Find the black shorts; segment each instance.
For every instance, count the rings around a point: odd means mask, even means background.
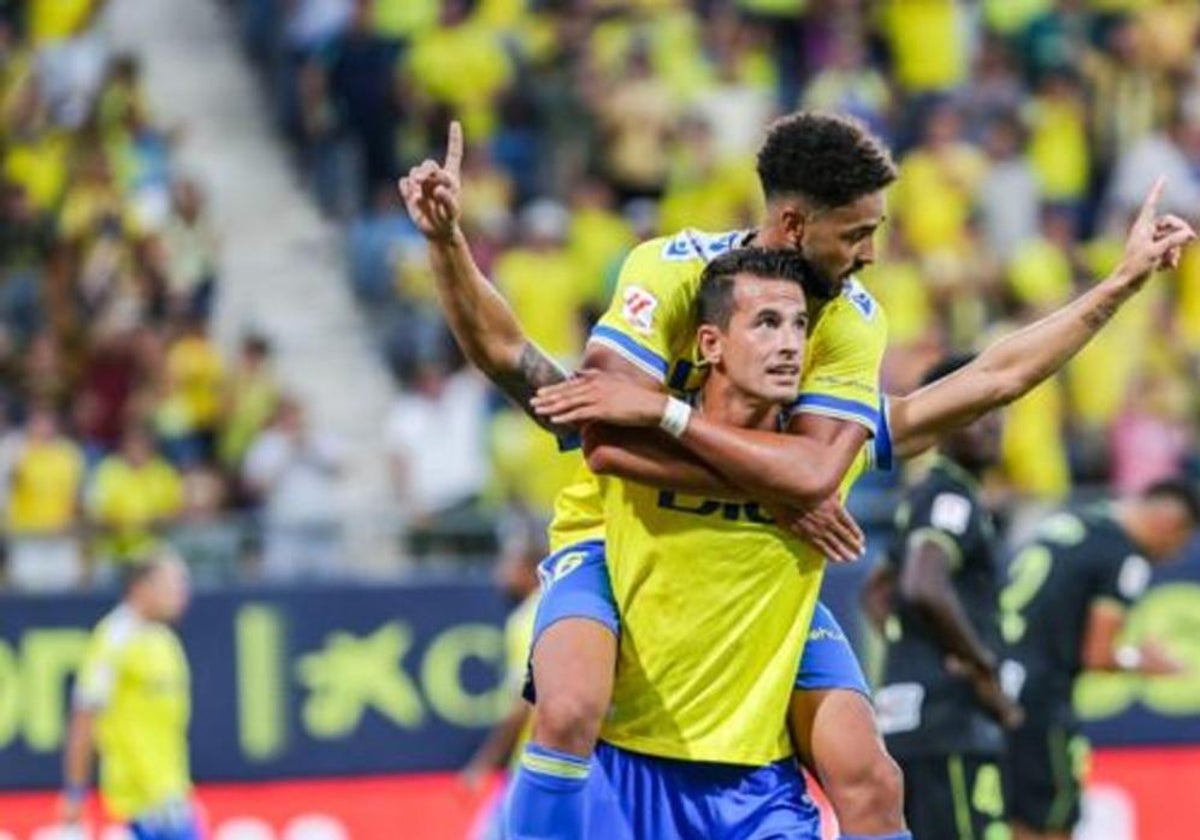
[[[1008,752],[1006,762],[1006,783],[1009,794],[1010,812],[1014,821],[1040,833],[1068,833],[1079,820],[1083,779],[1088,759],[1088,745],[1084,736],[1062,726],[1027,725],[1008,735]]]
[[[1007,831],[1007,812],[1002,769],[998,758],[967,754],[960,755],[896,758],[904,774],[905,817],[914,840],[981,840]]]

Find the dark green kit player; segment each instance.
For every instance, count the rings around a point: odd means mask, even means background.
[[[1020,719],[1020,710],[1000,692],[997,655],[1001,648],[998,609],[999,571],[993,549],[995,534],[991,516],[979,498],[979,475],[997,461],[1000,445],[1001,417],[993,412],[944,440],[929,475],[908,492],[898,512],[897,535],[885,563],[872,575],[868,591],[888,591],[890,604],[883,680],[876,697],[877,716],[889,751],[901,766],[905,780],[905,817],[914,837],[924,840],[985,840],[1009,836],[1000,762],[1005,741],[1000,720],[1011,725]],[[950,359],[928,373],[930,382],[967,363],[970,359]]]
[[[1088,749],[1072,707],[1073,684],[1082,671],[1126,671],[1148,676],[1177,674],[1182,666],[1153,641],[1143,640],[1138,646],[1120,644],[1127,608],[1146,590],[1153,565],[1173,559],[1187,543],[1200,520],[1200,501],[1193,486],[1173,479],[1152,485],[1137,498],[1076,512],[1054,514],[1041,523],[1035,541],[1019,551],[1009,568],[1009,581],[1001,596],[1001,626],[1008,648],[1002,672],[1006,691],[1017,697],[1027,713],[1025,722],[1008,736],[1007,781],[1015,840],[1068,838],[1080,815],[1081,777]]]

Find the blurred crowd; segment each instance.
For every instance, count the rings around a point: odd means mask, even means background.
[[[426,157],[440,157],[451,117],[466,125],[465,225],[480,262],[510,300],[534,339],[568,364],[577,359],[589,322],[605,304],[622,257],[634,241],[687,226],[710,230],[752,226],[761,204],[752,164],[764,128],[774,116],[802,107],[853,113],[889,141],[901,166],[878,263],[862,277],[889,314],[891,346],[884,374],[888,391],[909,390],[929,363],[948,350],[965,350],[1054,308],[1116,266],[1129,217],[1158,173],[1170,179],[1163,207],[1197,222],[1200,207],[1200,4],[1186,0],[755,0],[234,0],[247,48],[262,66],[279,122],[322,209],[346,225],[349,274],[404,388],[387,433],[402,491],[428,516],[489,494],[544,510],[569,461],[553,458],[550,439],[496,404],[472,375],[460,370],[436,314],[422,244],[393,195],[396,174]],[[1194,377],[1200,342],[1200,249],[1192,249],[1178,273],[1155,281],[1065,372],[1011,409],[1005,446],[1005,486],[1016,498],[1056,502],[1083,484],[1130,490],[1192,464],[1197,415]]]
[[[304,438],[302,409],[281,393],[271,369],[271,343],[260,335],[247,335],[232,358],[224,358],[209,335],[209,319],[220,284],[220,244],[202,187],[176,164],[181,128],[162,124],[148,105],[139,58],[112,50],[104,22],[104,0],[25,0],[0,3],[0,491],[5,581],[20,591],[55,591],[89,582],[106,582],[169,537],[202,575],[233,575],[242,557],[263,555],[270,570],[274,533],[232,525],[231,511],[277,523],[295,499],[284,498],[304,470],[333,475],[333,454],[304,459],[302,445],[279,445]],[[299,501],[328,511],[328,493],[309,488]]]

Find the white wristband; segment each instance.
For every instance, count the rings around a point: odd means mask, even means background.
[[[690,420],[692,409],[688,403],[674,397],[669,396],[660,421],[660,428],[676,438],[682,437]]]
[[[1125,645],[1118,648],[1115,653],[1114,659],[1118,667],[1123,671],[1138,671],[1142,666],[1144,659],[1142,651],[1137,647],[1133,645]]]

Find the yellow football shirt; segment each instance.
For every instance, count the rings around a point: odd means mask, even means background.
[[[676,494],[617,479],[603,478],[608,568],[622,627],[612,704],[601,731],[602,740],[636,752],[682,760],[762,765],[793,755],[786,727],[788,704],[796,678],[797,667],[820,590],[824,557],[801,539],[775,526],[756,503],[734,503]],[[866,445],[843,481],[843,494],[869,463],[870,447]]]
[[[686,229],[676,235],[649,240],[636,247],[624,261],[612,301],[588,340],[612,349],[643,371],[675,391],[692,390],[703,380],[697,364],[695,303],[702,273],[709,260],[750,242],[753,231],[734,231],[712,234]],[[879,371],[887,340],[887,321],[882,309],[856,279],[851,279],[838,297],[819,309],[810,331],[797,410],[858,422],[875,435],[879,403]],[[557,496],[550,531],[551,550],[555,551],[577,542],[604,538],[604,514],[597,479],[585,466],[578,468],[575,479]]]
[[[8,509],[8,526],[11,532],[18,535],[49,534],[66,531],[74,522],[84,471],[84,461],[82,453],[74,443],[64,439],[45,443],[32,443],[25,448],[13,468]]]
[[[187,736],[190,713],[190,679],[187,661],[177,636],[164,624],[143,620],[127,606],[120,606],[103,619],[94,630],[78,678],[75,691],[75,706],[96,712],[96,743],[100,761],[100,789],[107,808],[118,818],[130,819],[153,810],[172,800],[186,798],[191,788]]]

